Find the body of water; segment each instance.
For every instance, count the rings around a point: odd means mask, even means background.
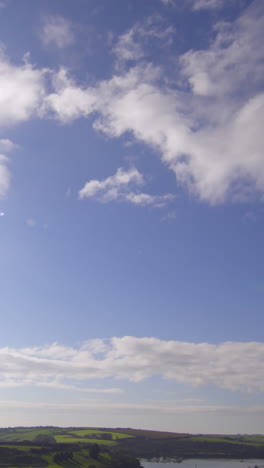
[[[254,459],[242,460],[244,461],[229,459],[187,459],[179,463],[167,462],[169,463],[158,463],[150,462],[145,460],[141,460],[141,465],[145,468],[250,468],[255,468],[256,466],[259,468],[264,468],[264,459],[260,460]]]

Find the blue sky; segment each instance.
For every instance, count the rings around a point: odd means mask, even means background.
[[[264,297],[263,237],[264,219],[264,137],[263,51],[264,5],[262,1],[230,0],[91,0],[25,1],[3,0],[0,4],[1,43],[0,64],[0,282],[1,304],[0,353],[0,401],[2,425],[120,426],[204,433],[263,433],[264,391],[263,301]]]

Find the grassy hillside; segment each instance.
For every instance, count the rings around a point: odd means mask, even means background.
[[[132,437],[132,435],[109,430],[105,430],[89,428],[85,429],[69,428],[56,428],[53,427],[49,428],[16,428],[0,429],[0,442],[14,442],[35,441],[38,436],[48,436],[53,437],[56,442],[61,443],[74,443],[78,442],[85,443],[98,443],[102,445],[113,445],[120,439]]]
[[[66,428],[48,427],[26,428],[14,428],[0,429],[0,467],[21,468],[39,467],[58,468],[139,468],[139,462],[134,458],[130,458],[122,454],[112,453],[108,450],[114,446],[118,445],[119,441],[129,438],[134,438],[129,434],[124,434],[114,430],[91,428]],[[96,447],[99,452],[98,456],[95,456],[92,450]]]
[[[38,427],[36,428],[14,428],[0,429],[0,468],[39,468],[132,468],[139,468],[139,463],[136,458],[192,458],[196,457],[203,458],[264,458],[264,435],[195,435],[133,429],[77,428]],[[94,450],[100,452],[95,456]]]
[[[258,435],[254,436],[240,435],[236,436],[222,435],[198,435],[176,434],[168,433],[167,438],[164,432],[159,438],[159,433],[153,434],[142,434],[130,439],[126,439],[122,441],[122,447],[132,455],[137,457],[150,459],[163,457],[168,458],[231,458],[237,459],[254,458],[264,458],[264,436]]]
[[[21,467],[37,467],[60,468],[64,467],[67,468],[74,468],[91,467],[98,468],[107,466],[110,468],[111,464],[111,455],[107,452],[101,452],[97,460],[93,459],[90,455],[88,448],[74,447],[69,447],[65,448],[60,446],[56,447],[29,447],[21,445],[11,446],[1,444],[0,449],[0,467],[7,467],[7,466],[16,468]],[[68,452],[69,458],[65,457],[65,459],[57,463],[55,460],[56,455],[61,454],[67,454]]]
[[[120,436],[121,434],[125,437],[128,437],[128,435],[136,437],[144,437],[152,439],[165,439],[174,438],[172,439],[179,438],[184,438],[189,436],[189,434],[183,433],[178,433],[159,431],[150,430],[134,429],[129,428],[125,429],[118,429]]]

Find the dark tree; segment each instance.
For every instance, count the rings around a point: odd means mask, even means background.
[[[34,438],[34,442],[39,444],[40,445],[45,445],[56,444],[56,441],[54,437],[48,434],[39,434]]]
[[[104,440],[112,440],[112,434],[110,433],[102,433],[101,435],[101,439]]]
[[[97,443],[96,443],[92,445],[90,449],[90,457],[96,460],[97,460],[99,455],[100,449]]]
[[[123,452],[114,452],[112,455],[111,467],[114,468],[141,468],[141,466],[139,460],[135,457],[129,455]]]
[[[68,460],[72,460],[73,458],[73,453],[71,452],[59,452],[61,453],[56,453],[53,458],[53,461],[58,464],[62,463],[63,462]]]

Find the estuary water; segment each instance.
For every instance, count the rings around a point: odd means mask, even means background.
[[[257,467],[260,468],[264,468],[264,459],[260,460],[254,459],[249,459],[241,461],[240,460],[226,459],[187,459],[179,463],[167,462],[169,463],[158,463],[150,462],[145,460],[141,460],[141,465],[145,468],[249,468],[253,468]]]

